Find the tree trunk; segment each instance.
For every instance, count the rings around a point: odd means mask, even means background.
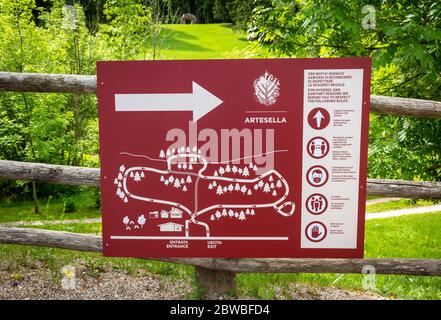
[[[32,183],[32,192],[34,204],[34,214],[40,214],[41,212],[39,208],[38,198],[37,195],[36,183],[34,180]]]

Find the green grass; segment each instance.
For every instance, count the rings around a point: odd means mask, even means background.
[[[80,264],[86,267],[86,274],[97,277],[106,270],[120,270],[132,274],[136,274],[138,270],[142,269],[152,273],[166,277],[170,279],[182,279],[187,281],[195,287],[195,292],[190,294],[188,298],[198,298],[199,296],[196,291],[196,286],[193,267],[151,260],[130,258],[113,258],[103,257],[100,253],[82,252],[52,248],[28,246],[6,245],[0,245],[0,270],[5,270],[11,273],[11,277],[25,273],[25,268],[42,268],[51,271],[54,276],[53,280],[58,282],[61,268],[66,265],[75,265]],[[73,224],[57,225],[35,226],[22,226],[24,227],[83,233],[101,234],[102,228],[101,223],[93,223],[89,224]]]
[[[441,259],[441,213],[430,213],[429,214],[411,215],[387,219],[379,219],[366,222],[365,258],[422,258]],[[258,274],[245,274],[238,276],[238,286],[242,292],[261,298],[272,298],[275,286],[286,290],[290,282],[301,282],[324,286],[334,285],[343,288],[357,290],[362,290],[362,275],[332,274],[276,274],[272,275]],[[390,298],[419,299],[441,299],[441,277],[382,275],[376,275],[376,292]]]
[[[410,215],[386,219],[371,220],[366,222],[366,235],[365,258],[422,258],[441,259],[441,213],[428,213],[430,214]],[[189,298],[198,297],[197,290],[194,279],[194,272],[192,267],[139,259],[113,258],[104,258],[100,254],[75,252],[66,250],[26,246],[0,245],[0,268],[9,271],[13,274],[19,274],[23,266],[31,267],[35,265],[58,272],[62,266],[78,261],[86,265],[92,274],[100,273],[102,269],[109,268],[133,272],[140,268],[165,276],[184,279],[193,284],[194,292]],[[326,274],[304,274],[239,274],[237,278],[238,294],[259,298],[270,299],[275,297],[276,288],[289,297],[289,284],[298,282],[321,286],[335,286],[346,289],[357,290],[362,290],[362,275]],[[441,299],[441,277],[382,275],[377,275],[375,292],[390,298],[421,299]],[[97,234],[101,232],[101,224],[70,224],[45,226],[47,229]]]
[[[63,231],[77,233],[88,233],[92,234],[99,235],[102,233],[102,227],[101,223],[89,223],[85,224],[79,223],[70,223],[68,224],[47,225],[39,226],[24,225],[21,227],[30,228],[43,229],[59,231]]]
[[[385,219],[378,219],[367,221],[366,228],[366,238],[365,253],[366,257],[377,257],[381,258],[385,257],[402,258],[430,258],[441,259],[441,212],[434,212],[434,213],[410,215]]]
[[[97,277],[106,270],[121,270],[130,274],[134,274],[141,269],[173,279],[184,279],[194,284],[193,276],[194,272],[192,267],[150,260],[130,258],[105,258],[100,253],[81,252],[52,248],[27,246],[7,245],[0,245],[0,270],[5,270],[11,273],[11,276],[25,272],[25,268],[42,268],[53,272],[54,277],[54,281],[59,281],[58,277],[63,266],[80,264],[86,266],[86,273]],[[36,226],[23,226],[25,227],[38,228],[71,232],[100,234],[102,229],[100,223],[94,223],[90,224],[79,224]]]
[[[90,202],[90,194],[79,193],[67,199],[75,204],[76,208],[74,212],[66,213],[63,212],[64,202],[60,199],[40,199],[40,206],[41,214],[33,214],[33,201],[28,201],[11,202],[2,200],[0,203],[0,222],[24,221],[47,220],[62,220],[71,219],[94,218],[101,218],[100,210],[95,204]],[[419,200],[415,201],[410,199],[402,199],[381,203],[366,205],[366,213],[387,211],[415,207],[427,206],[435,203],[428,200]]]
[[[390,201],[387,202],[367,205],[366,207],[366,211],[367,213],[378,212],[383,212],[387,211],[403,209],[408,208],[426,206],[433,205],[434,203],[433,201],[425,200],[417,200],[417,201],[410,199],[402,199],[398,200]]]
[[[24,268],[41,268],[46,269],[58,274],[63,266],[71,264],[81,263],[95,270],[103,270],[108,268],[114,270],[122,270],[129,273],[135,273],[139,269],[143,269],[159,275],[169,276],[173,278],[185,278],[191,280],[193,273],[193,268],[174,264],[149,260],[129,258],[104,258],[100,253],[81,252],[52,248],[26,246],[6,245],[0,245],[0,270],[5,270],[13,274],[22,272]]]
[[[230,57],[234,51],[245,49],[249,43],[246,39],[245,33],[238,31],[232,29],[231,25],[227,24],[196,24],[192,25],[178,24],[172,25],[165,25],[165,30],[161,31],[165,38],[159,45],[160,49],[159,53],[159,57],[163,59],[216,59]]]
[[[190,297],[199,297],[194,278],[194,271],[193,267],[149,260],[126,258],[104,258],[101,254],[40,247],[9,245],[0,245],[0,270],[8,270],[12,277],[20,277],[20,271],[26,268],[41,268],[51,270],[57,275],[65,264],[83,263],[92,274],[99,275],[105,267],[135,273],[139,268],[168,277],[185,279],[194,285],[194,292]],[[432,213],[421,215],[410,215],[396,218],[371,220],[366,222],[366,238],[365,257],[370,258],[376,257],[387,258],[426,258],[441,259],[441,213]],[[161,44],[158,59],[200,59],[243,58],[249,44],[246,40],[244,33],[233,30],[230,25],[225,24],[199,25],[166,25],[164,30],[165,38]],[[238,293],[258,298],[274,298],[277,287],[288,294],[290,283],[299,282],[322,286],[332,285],[347,289],[362,290],[362,275],[326,274],[304,274],[241,274],[237,276]],[[48,199],[40,201],[41,215],[32,214],[33,206],[32,202],[9,203],[3,199],[0,204],[0,222],[44,220],[55,220],[89,218],[97,218],[101,216],[99,209],[94,208],[94,204],[88,202],[89,194],[70,197],[77,205],[76,211],[71,213],[63,213],[63,200]],[[441,299],[441,277],[387,276],[378,275],[376,279],[377,292],[388,297],[416,299]],[[376,204],[367,206],[367,212],[376,212],[400,209],[412,206],[430,205],[429,201],[420,201],[413,203],[408,199]],[[101,223],[93,224],[75,224],[40,226],[36,228],[75,232],[101,234]],[[377,198],[372,196],[367,199]]]
[[[80,219],[85,218],[97,218],[101,217],[100,209],[96,207],[95,203],[90,203],[90,195],[87,193],[81,193],[77,195],[69,197],[68,201],[74,202],[76,207],[74,212],[64,213],[64,201],[60,199],[40,199],[39,201],[41,214],[33,214],[33,202],[29,201],[11,202],[2,200],[0,203],[0,223],[4,222],[21,221],[52,220]]]

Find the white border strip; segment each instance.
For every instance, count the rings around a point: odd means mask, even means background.
[[[215,240],[232,240],[265,241],[270,240],[281,241],[285,241],[289,240],[289,237],[215,237],[195,236],[191,237],[179,236],[112,236],[109,238],[116,240],[208,240],[206,241]]]

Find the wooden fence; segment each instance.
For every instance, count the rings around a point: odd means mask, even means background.
[[[395,274],[441,276],[441,260],[429,259],[268,259],[229,259],[207,258],[163,258],[158,260],[195,266],[198,280],[205,292],[222,294],[230,292],[235,286],[235,274],[247,272],[278,273],[361,273],[364,266],[374,266],[376,274]],[[79,185],[100,187],[100,169],[0,160],[0,179],[8,179],[33,181],[71,185]],[[97,84],[95,76],[50,74],[39,74],[0,72],[0,91],[92,94],[96,93]],[[101,237],[93,235],[36,229],[0,227],[0,243],[54,247],[59,248],[83,251],[101,252],[102,248]],[[368,179],[367,188],[367,195],[390,196],[412,198],[441,199],[441,183],[397,180]],[[437,118],[441,118],[441,102],[413,99],[378,96],[371,96],[371,112],[393,115]]]

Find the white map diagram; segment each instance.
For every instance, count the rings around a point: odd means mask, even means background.
[[[143,155],[135,155],[125,152],[121,153],[129,156],[146,158],[154,161],[166,162],[166,169],[162,170],[154,167],[140,166],[127,167],[122,163],[114,180],[116,195],[124,204],[128,204],[131,199],[157,205],[163,205],[165,210],[146,212],[137,217],[137,224],[125,216],[122,223],[126,226],[126,230],[131,230],[130,224],[136,229],[143,228],[144,224],[155,223],[160,232],[168,233],[164,236],[153,235],[149,236],[111,236],[112,239],[187,239],[202,240],[206,239],[219,240],[288,240],[288,237],[224,237],[210,234],[210,224],[199,220],[204,215],[211,223],[225,218],[236,219],[240,221],[253,218],[263,208],[272,208],[276,214],[286,217],[292,216],[295,211],[295,203],[287,200],[290,190],[288,183],[277,170],[272,169],[258,175],[256,166],[251,160],[248,164],[238,165],[233,165],[234,160],[227,162],[209,162],[196,147],[187,147],[183,146],[179,148],[160,152],[160,159],[151,158]],[[159,180],[162,186],[172,193],[180,192],[189,193],[194,192],[194,208],[192,209],[179,202],[162,199],[151,196],[137,194],[129,189],[129,183],[137,183],[145,179],[153,179]],[[205,182],[207,190],[219,199],[227,202],[210,205],[199,209],[199,182]],[[205,237],[190,236],[190,229],[192,224],[205,228]],[[183,215],[183,224],[179,224],[169,221],[165,223],[157,223],[164,217],[169,217],[169,213],[179,218]],[[240,203],[229,203],[234,193],[247,200]],[[207,174],[209,165],[215,165],[211,174]],[[255,199],[268,199],[272,200],[261,203]],[[287,150],[281,150],[272,152],[282,152]],[[170,213],[166,210],[171,208]],[[203,188],[204,193],[208,192]]]

